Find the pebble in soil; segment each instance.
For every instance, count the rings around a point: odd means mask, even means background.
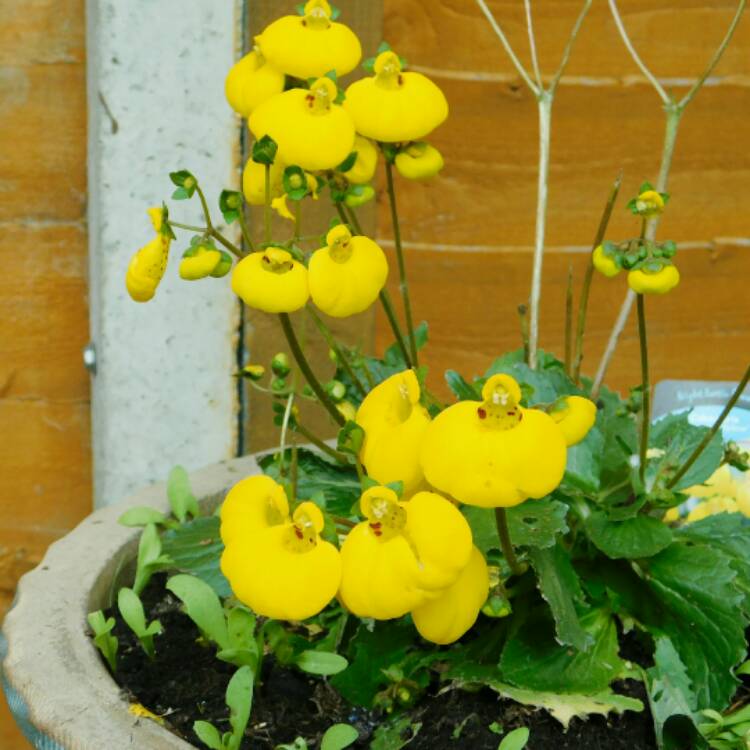
[[[152,662],[145,656],[136,639],[113,609],[117,623],[114,633],[120,642],[116,680],[130,701],[139,703],[162,718],[171,730],[196,747],[203,747],[192,730],[193,722],[200,719],[213,723],[221,733],[229,728],[224,691],[236,667],[217,660],[214,647],[200,644],[199,633],[190,619],[180,612],[180,602],[163,589],[164,577],[158,576],[142,595],[149,621],[158,617],[167,634],[156,638],[157,658]],[[545,711],[538,711],[513,701],[501,699],[488,688],[473,693],[457,690],[437,693],[437,684],[433,693],[409,711],[409,724],[421,726],[415,737],[405,746],[413,750],[440,750],[444,748],[470,748],[474,750],[496,750],[503,734],[522,725],[531,729],[527,750],[656,750],[651,716],[647,710],[585,720],[573,719],[567,731]],[[278,744],[291,742],[298,736],[305,738],[311,748],[317,748],[321,736],[333,723],[351,723],[361,735],[354,748],[368,748],[376,727],[385,717],[349,705],[323,680],[283,667],[268,657],[264,661],[260,685],[255,692],[251,719],[241,750],[273,750]],[[647,706],[645,691],[638,681],[626,681],[617,686],[618,691],[638,698]]]

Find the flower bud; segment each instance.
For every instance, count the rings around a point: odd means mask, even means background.
[[[343,400],[346,395],[346,388],[343,383],[337,380],[330,380],[325,387],[327,392],[335,402],[339,402]]]
[[[256,382],[261,380],[265,374],[265,366],[258,364],[249,364],[242,368],[240,375]]]
[[[271,362],[271,367],[274,374],[282,378],[289,374],[291,369],[290,365],[289,356],[284,352],[278,352],[273,358]]]

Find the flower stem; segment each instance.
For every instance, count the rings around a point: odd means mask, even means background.
[[[750,367],[749,365],[742,379],[737,386],[731,397],[718,417],[700,443],[694,450],[683,465],[666,486],[669,489],[673,488],[688,471],[699,457],[721,427],[723,423],[743,393],[750,380]]]
[[[338,462],[344,465],[348,464],[347,457],[342,453],[334,449],[297,421],[294,426],[294,430],[324,453]]]
[[[395,338],[404,359],[407,368],[412,368],[413,364],[407,348],[406,343],[397,318],[389,292],[384,287],[378,295],[389,322]]]
[[[169,218],[168,222],[170,226],[185,230],[203,233],[208,233],[208,227],[201,227],[194,225],[186,224],[174,221]]]
[[[524,304],[520,304],[517,309],[519,317],[522,342],[523,342],[524,357],[524,361],[528,366],[529,360],[529,334],[528,307]]]
[[[243,204],[238,211],[238,218],[244,242],[251,252],[255,252],[255,247],[248,228]]]
[[[215,228],[211,228],[210,232],[210,236],[217,240],[222,245],[240,259],[244,258],[246,254],[237,246],[226,238],[219,232]]]
[[[355,231],[356,234],[360,235],[364,235],[361,225],[357,216],[354,209],[351,207],[344,206],[344,212],[348,215],[350,224]]]
[[[520,575],[525,571],[519,563],[515,554],[510,537],[505,508],[496,506],[495,511],[496,524],[503,554],[511,570],[514,575]]]
[[[270,164],[265,164],[265,189],[264,212],[264,232],[265,242],[267,243],[271,242],[271,176],[270,172],[271,168]]]
[[[338,410],[313,372],[303,352],[295,333],[288,313],[281,312],[279,317],[283,331],[296,362],[305,378],[320,402],[338,425],[343,426],[345,422],[344,417]]]
[[[645,483],[645,479],[651,414],[650,403],[650,388],[647,335],[644,295],[638,293],[637,298],[638,329],[639,333],[642,379],[642,390],[641,435],[639,456],[640,460],[639,471],[641,482]]]
[[[565,371],[568,376],[571,376],[572,360],[572,350],[573,308],[573,269],[571,264],[568,270],[567,284],[566,289],[565,324],[564,341],[564,360]]]
[[[400,290],[403,302],[411,362],[414,367],[419,367],[418,353],[416,345],[409,290],[399,222],[393,175],[393,164],[386,158],[387,189],[391,211],[392,225],[400,279]]]

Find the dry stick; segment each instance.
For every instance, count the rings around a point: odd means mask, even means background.
[[[580,297],[572,378],[575,383],[579,383],[583,354],[583,345],[589,297],[594,274],[593,251],[602,243],[617,199],[623,176],[623,170],[620,171],[613,184],[611,192],[603,212],[592,246],[592,253],[585,274]]]
[[[539,332],[539,315],[547,208],[550,153],[551,111],[557,87],[570,58],[571,51],[585,17],[591,6],[592,0],[584,0],[583,7],[574,25],[562,56],[561,61],[549,84],[545,89],[541,82],[534,83],[516,55],[502,29],[497,22],[484,0],[475,0],[486,17],[522,79],[537,99],[539,124],[539,154],[536,221],[531,290],[529,306],[529,366],[536,369]],[[536,52],[530,9],[527,5],[527,21],[530,43],[532,47],[532,63],[534,63]]]
[[[685,109],[703,85],[720,60],[733,35],[746,6],[746,0],[739,0],[736,12],[722,41],[712,57],[703,73],[696,81],[684,97],[678,102],[664,90],[660,83],[647,67],[634,48],[623,23],[615,0],[609,0],[610,9],[623,42],[638,66],[655,89],[662,100],[667,115],[666,122],[666,130],[659,178],[655,189],[660,192],[665,191],[678,128]],[[629,290],[625,297],[598,368],[592,389],[592,398],[598,394],[635,300],[635,293]],[[658,225],[658,217],[651,222],[646,235],[646,239],[653,239]]]
[[[541,89],[543,87],[542,78],[540,70],[536,48],[536,43],[532,17],[531,4],[530,0],[524,0],[527,28],[532,66],[536,82]]]
[[[573,269],[571,264],[568,270],[566,293],[565,319],[564,346],[564,364],[566,375],[571,376],[572,356],[572,339],[573,317]]]
[[[750,366],[747,367],[745,374],[722,411],[699,445],[694,450],[680,469],[666,486],[671,490],[688,471],[711,441],[743,393],[750,379]]]

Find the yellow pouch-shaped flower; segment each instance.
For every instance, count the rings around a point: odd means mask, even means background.
[[[346,26],[331,20],[332,9],[327,0],[310,0],[305,4],[303,16],[283,16],[269,25],[256,40],[268,62],[278,69],[291,76],[304,80],[321,76],[333,70],[340,77],[353,70],[361,59],[361,45],[356,35]]]
[[[375,302],[387,279],[388,265],[384,253],[374,241],[364,236],[352,236],[345,225],[337,225],[326,235],[327,246],[314,252],[309,263],[308,275],[311,298],[316,306],[328,315],[335,317],[345,317],[364,311]]]
[[[292,257],[288,251],[274,247],[268,247],[265,251],[253,253],[240,261],[233,270],[231,285],[233,290],[248,306],[270,313],[293,312],[305,306],[309,296],[307,269]]]
[[[252,531],[262,525],[262,519],[255,518],[255,523],[250,522],[250,533],[239,533],[236,528],[228,533],[230,539],[221,558],[221,568],[237,598],[260,616],[284,620],[302,620],[319,613],[334,597],[341,581],[341,560],[338,549],[318,536],[324,527],[324,520],[320,511],[313,503],[306,502],[299,505],[290,520],[287,516],[282,522]],[[222,526],[228,523],[222,519]]]
[[[230,70],[225,82],[225,95],[231,107],[239,114],[244,117],[248,117],[256,107],[271,97],[282,92],[285,84],[285,77],[283,73],[267,63],[257,48],[240,59]]]
[[[242,180],[244,197],[249,204],[259,206],[265,204],[265,165],[249,159],[243,171],[243,176]],[[283,175],[285,167],[278,158],[270,166],[270,196],[273,201],[283,195]]]
[[[404,483],[404,494],[408,496],[418,489],[424,477],[419,458],[420,449],[430,418],[426,409],[419,404],[420,388],[416,375],[411,369],[391,376],[371,390],[363,401],[357,413],[356,422],[365,430],[365,438],[360,457],[370,476],[382,484],[400,481]]]
[[[375,75],[352,83],[347,89],[344,106],[353,119],[358,133],[375,141],[388,142],[417,141],[424,138],[444,121],[448,114],[448,104],[441,90],[431,81],[421,74],[414,72],[404,72],[398,55],[391,51],[384,51],[376,58],[374,67]]]
[[[521,392],[517,382],[509,375],[494,375],[487,380],[482,393],[484,402],[462,401],[449,407],[432,421],[425,433],[420,455],[425,477],[434,487],[448,493],[463,503],[485,507],[511,507],[529,498],[541,498],[555,489],[563,478],[566,462],[566,443],[563,431],[549,415],[541,411],[520,407]]]
[[[203,279],[213,274],[214,271],[222,260],[222,255],[220,251],[214,248],[208,248],[199,246],[188,249],[183,255],[179,268],[179,274],[182,279],[190,281]]]
[[[353,149],[355,132],[351,117],[335,100],[338,94],[336,86],[329,78],[323,77],[314,82],[310,89],[292,89],[271,98],[259,106],[249,118],[249,128],[258,139],[268,134],[278,145],[278,157],[285,165],[295,165],[310,171],[333,169],[343,162]]]
[[[371,140],[356,134],[353,151],[356,151],[356,159],[352,167],[347,171],[343,173],[349,182],[353,184],[362,184],[369,183],[374,177],[377,165],[377,149]]]
[[[341,549],[343,571],[339,596],[343,604],[357,616],[389,619],[402,616],[454,582],[468,562],[472,549],[471,533],[466,521],[452,503],[433,493],[418,493],[408,502],[400,503],[395,493],[388,487],[372,487],[361,496],[360,507],[368,520],[357,525],[348,535]]]
[[[567,445],[572,446],[582,441],[586,436],[595,423],[597,411],[596,404],[587,398],[576,396],[569,396],[564,398],[558,408],[551,413],[552,418],[558,425],[562,431]]]
[[[666,294],[678,285],[680,280],[680,276],[677,267],[671,264],[663,266],[659,271],[650,271],[644,268],[632,270],[628,273],[628,284],[633,291],[639,294]]]
[[[126,273],[126,287],[131,298],[138,302],[146,302],[153,297],[166,269],[170,244],[173,235],[168,225],[165,221],[167,209],[157,207],[147,210],[156,234],[154,238],[133,255]]]
[[[255,475],[244,479],[234,485],[227,495],[222,505],[220,513],[221,524],[220,529],[221,537],[225,547],[237,540],[245,542],[252,536],[288,520],[289,508],[286,494],[282,486],[266,475]]]
[[[614,258],[606,253],[602,245],[598,245],[593,251],[592,260],[594,267],[602,274],[606,277],[612,278],[619,274],[621,270]]]
[[[426,180],[438,174],[444,166],[444,161],[441,154],[437,149],[425,142],[417,142],[411,144],[405,149],[397,154],[395,158],[395,165],[400,174],[407,179],[416,180]]]
[[[464,635],[475,623],[479,613],[486,600],[489,589],[489,577],[486,562],[478,549],[473,547],[469,561],[453,584],[444,590],[438,598],[430,599],[426,601],[411,612],[414,623],[421,636],[427,640],[442,645],[453,643]]]

